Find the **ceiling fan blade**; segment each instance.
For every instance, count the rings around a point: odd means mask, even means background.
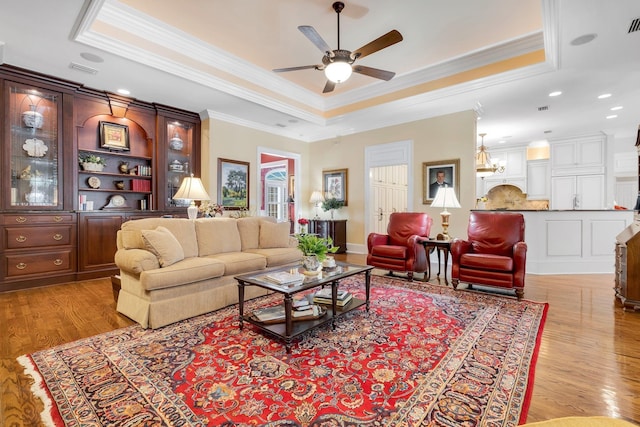
[[[326,84],[323,90],[323,93],[328,93],[333,91],[335,87],[336,83],[329,80],[327,80]]]
[[[356,50],[352,54],[352,58],[362,58],[394,44],[399,42],[403,40],[402,36],[397,30],[393,30],[376,39]]]
[[[298,28],[317,48],[324,53],[330,53],[332,50],[328,45],[312,26],[299,26]]]
[[[322,66],[316,65],[308,65],[304,66],[301,66],[284,68],[274,69],[271,71],[276,72],[284,72],[301,70],[310,69],[320,69],[318,68]]]
[[[352,66],[353,72],[354,72],[376,78],[387,81],[392,79],[395,75],[395,72],[388,71],[380,69],[363,66],[359,65]]]

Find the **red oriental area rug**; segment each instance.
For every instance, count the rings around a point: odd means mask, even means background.
[[[291,355],[287,355],[283,344],[246,325],[243,331],[238,330],[237,305],[153,331],[133,326],[18,358],[34,377],[36,392],[48,402],[43,417],[51,426],[113,426],[347,426],[370,425],[433,426],[515,426],[525,421],[533,382],[533,372],[548,305],[433,285],[373,276],[370,312],[360,309],[339,318],[335,331],[329,326],[308,333],[294,343]],[[248,310],[281,302],[282,296],[272,295],[248,302]],[[356,295],[363,296],[364,287],[357,276],[340,283]]]

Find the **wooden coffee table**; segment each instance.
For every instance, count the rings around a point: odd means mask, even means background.
[[[265,279],[265,274],[283,271],[298,271],[302,274],[302,268],[298,265],[288,266],[235,276],[238,283],[239,315],[239,327],[243,330],[244,322],[248,322],[263,331],[284,340],[286,347],[287,353],[291,353],[291,343],[294,338],[306,332],[330,323],[334,329],[337,318],[364,305],[368,312],[370,307],[370,277],[373,266],[363,266],[345,263],[337,262],[335,268],[324,270],[315,276],[306,276],[302,284],[290,286],[279,285]],[[283,295],[285,314],[285,323],[268,324],[253,318],[252,313],[244,315],[244,292],[245,286],[257,286]],[[294,320],[292,314],[292,301],[295,294],[319,287],[328,286],[332,288],[332,304],[327,307],[326,314],[320,318],[309,320]],[[365,292],[365,300],[354,297],[346,307],[340,309],[337,305],[337,296],[340,280],[359,274],[364,274]]]

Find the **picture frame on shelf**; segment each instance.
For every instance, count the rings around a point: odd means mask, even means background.
[[[439,180],[443,182],[446,186],[453,187],[457,197],[459,198],[459,159],[453,159],[430,162],[423,162],[422,166],[423,172],[423,204],[431,204],[435,198],[437,192],[440,186]]]
[[[343,206],[348,206],[348,169],[323,170],[323,194],[325,197],[334,198],[343,202]]]
[[[118,124],[104,121],[100,121],[99,124],[100,147],[114,150],[125,151],[129,151],[129,129],[127,125]]]
[[[250,163],[222,158],[218,158],[218,193],[217,197],[218,203],[226,210],[234,210],[249,209],[249,201]]]

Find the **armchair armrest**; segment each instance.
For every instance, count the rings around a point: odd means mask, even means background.
[[[459,279],[460,275],[460,259],[461,255],[466,253],[473,252],[472,243],[469,241],[458,238],[455,238],[450,245],[450,249],[452,261],[452,271],[451,275],[452,279]]]
[[[516,243],[513,247],[514,274],[514,287],[524,287],[524,281],[526,264],[526,260],[527,244],[523,241]]]
[[[368,237],[367,242],[369,252],[371,252],[372,247],[375,246],[380,245],[384,245],[388,244],[389,236],[385,234],[371,233],[370,233]]]

